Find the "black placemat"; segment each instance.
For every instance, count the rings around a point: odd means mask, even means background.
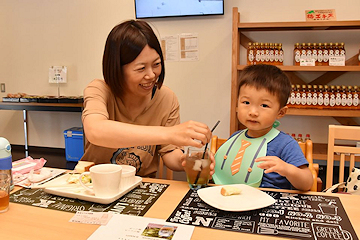
[[[101,204],[75,199],[58,196],[46,193],[41,189],[21,189],[15,192],[10,195],[10,201],[13,203],[17,203],[32,206],[75,213],[77,211],[111,212],[132,215],[143,216],[167,188],[170,185],[156,183],[142,182],[138,187],[112,203],[108,204]]]
[[[352,226],[340,200],[338,197],[298,194],[264,191],[276,200],[275,204],[261,209],[243,212],[232,212],[224,211],[211,207],[200,199],[196,191],[189,190],[167,221],[170,222],[203,227],[249,233],[301,239],[315,239],[319,240],[340,239],[357,240],[358,238]]]

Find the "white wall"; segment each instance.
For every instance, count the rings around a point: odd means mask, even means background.
[[[57,95],[57,86],[48,83],[48,68],[53,65],[64,65],[68,67],[68,83],[61,85],[61,95],[81,95],[85,86],[94,78],[102,78],[101,64],[103,49],[107,35],[113,26],[126,19],[134,18],[134,4],[132,0],[106,0],[102,1],[92,0],[0,0],[0,82],[6,84],[6,93],[0,93],[0,98],[7,93],[25,92],[29,94],[46,95]],[[273,1],[247,0],[225,0],[225,16],[172,18],[150,20],[162,36],[183,33],[199,33],[200,60],[196,62],[167,62],[165,83],[177,93],[181,106],[181,121],[192,119],[203,122],[212,127],[218,119],[222,121],[214,133],[224,138],[229,136],[231,61],[231,43],[232,7],[239,7],[241,22],[303,21],[305,9],[336,9],[337,20],[359,20],[360,2],[356,0],[341,1],[329,0],[306,0],[300,1],[278,0]],[[35,146],[64,147],[63,129],[81,125],[80,113],[29,112],[29,145]],[[327,124],[337,122],[331,118],[286,116],[282,121],[281,130],[287,132],[310,133],[315,142],[326,142]],[[3,110],[0,114],[0,136],[4,136],[13,144],[24,144],[22,118],[22,112]],[[343,39],[341,34],[336,35],[340,40],[324,40],[324,34],[298,34],[298,40],[309,36],[317,42],[334,41],[346,41],[349,56],[355,55],[359,48],[359,34],[351,31],[350,39]],[[294,35],[286,33],[280,37],[274,33],[262,33],[260,41],[283,42],[288,45],[285,62],[290,64],[292,47],[297,38],[289,40]],[[356,82],[360,74],[350,74],[343,78]],[[256,33],[250,37],[257,37]]]

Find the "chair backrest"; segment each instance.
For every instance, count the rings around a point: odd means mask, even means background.
[[[356,126],[329,125],[328,140],[327,166],[326,183],[326,188],[330,188],[333,184],[333,179],[334,155],[340,154],[339,173],[339,183],[344,182],[345,165],[345,161],[349,161],[349,175],[355,164],[355,154],[360,154],[360,148],[353,146],[346,146],[335,143],[335,140],[341,140],[360,141],[360,127]],[[338,159],[338,157],[335,158]]]
[[[213,135],[211,141],[210,151],[215,154],[218,149],[221,145],[227,141],[227,139],[218,138],[216,135]]]
[[[312,140],[306,140],[306,142],[298,142],[299,145],[305,157],[308,161],[309,163],[309,167],[312,167],[313,165],[313,144]]]
[[[161,156],[159,156],[159,161],[158,174],[158,178],[170,180],[173,180],[173,171],[166,167]],[[164,172],[164,168],[165,170],[165,175]]]
[[[311,191],[321,191],[322,181],[319,177],[318,179],[319,169],[319,164],[314,164],[313,161],[313,144],[312,140],[307,140],[304,142],[298,142],[299,145],[303,153],[309,164],[309,168],[312,173],[313,177],[313,184],[310,190]]]
[[[306,159],[308,160],[309,164],[309,168],[312,172],[314,181],[313,182],[313,186],[311,187],[311,191],[317,191],[318,189],[318,180],[317,182],[318,174],[318,164],[314,169],[313,158],[313,142],[310,140],[306,140],[306,142],[299,142],[299,145]],[[225,139],[219,138],[215,135],[212,136],[211,145],[211,151],[215,154],[218,149],[227,139]]]

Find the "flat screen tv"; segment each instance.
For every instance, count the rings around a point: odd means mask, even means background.
[[[137,19],[148,18],[174,17],[193,16],[216,15],[224,15],[224,0],[135,0],[135,13]]]

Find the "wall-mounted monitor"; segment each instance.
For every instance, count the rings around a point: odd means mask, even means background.
[[[193,16],[218,15],[224,15],[224,0],[135,0],[135,13],[137,19],[148,18],[174,17]]]

